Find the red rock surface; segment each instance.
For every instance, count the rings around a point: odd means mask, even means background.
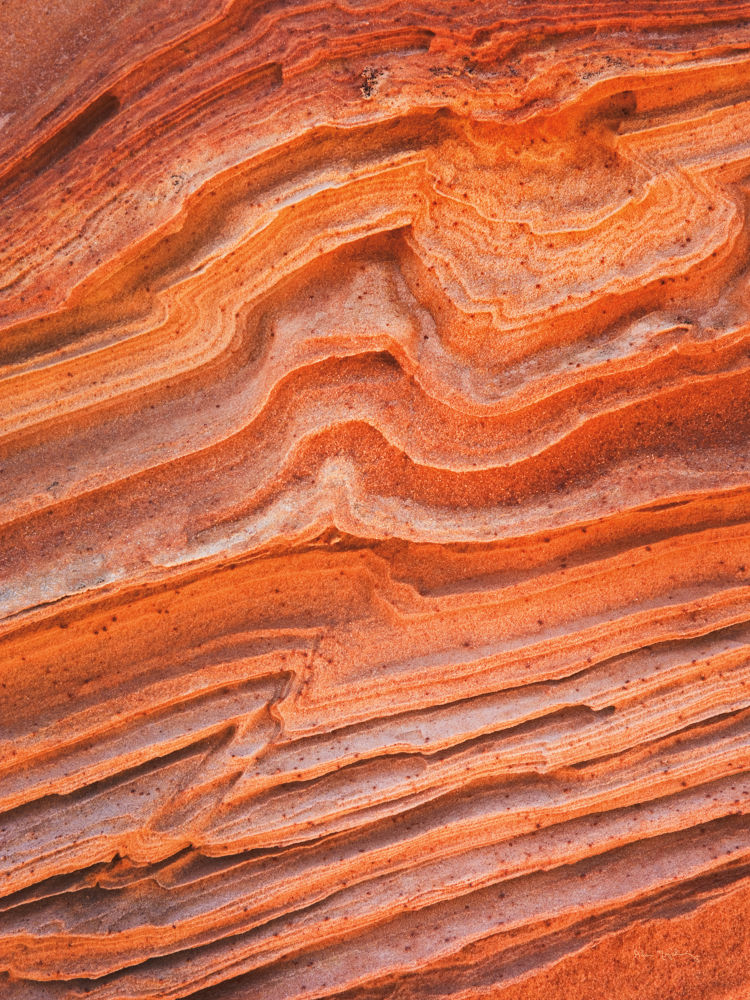
[[[313,1000],[745,999],[750,993],[750,361],[749,344],[750,8],[737,2],[436,3],[10,0],[0,7],[0,995],[11,1000]]]

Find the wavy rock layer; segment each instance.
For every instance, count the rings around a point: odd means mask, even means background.
[[[211,0],[12,2],[0,10],[0,605],[0,962],[3,996],[11,999],[338,1000],[745,997],[750,986],[750,275],[750,10],[738,2],[390,3]]]

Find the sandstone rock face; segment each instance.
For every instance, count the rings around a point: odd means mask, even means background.
[[[672,0],[434,3],[216,0],[9,0],[0,11],[0,991],[8,1000],[313,1000],[464,1000],[746,998],[750,989],[750,270],[750,13],[745,3]]]

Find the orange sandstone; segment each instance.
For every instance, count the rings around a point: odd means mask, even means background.
[[[745,998],[750,988],[750,300],[747,217],[750,168],[750,6],[677,0],[413,3],[318,2],[10,0],[0,14],[0,990],[10,1000],[314,1000],[467,1000]]]

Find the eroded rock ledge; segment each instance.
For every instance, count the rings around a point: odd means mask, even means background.
[[[750,10],[741,2],[262,3],[71,0],[47,6],[13,0],[0,13],[0,993],[11,1000],[313,1000],[501,1000],[699,997],[740,1000],[750,987],[750,431],[748,216],[750,161]]]

